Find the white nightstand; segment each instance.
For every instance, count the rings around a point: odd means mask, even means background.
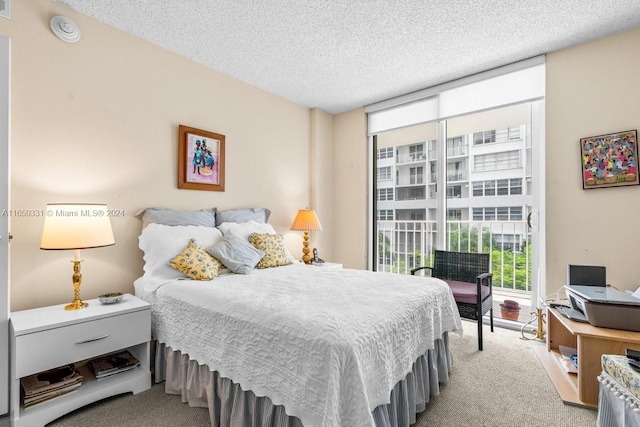
[[[324,262],[319,264],[312,263],[311,265],[324,268],[341,268],[344,266],[343,265],[339,263],[328,262]]]
[[[128,392],[138,393],[151,388],[149,356],[149,344],[151,337],[151,311],[148,303],[127,293],[118,304],[102,305],[97,299],[87,301],[90,305],[83,310],[68,311],[64,309],[65,304],[15,312],[10,314],[11,365],[10,379],[11,385],[10,405],[12,426],[41,426],[67,413],[92,402],[111,396]],[[28,408],[20,407],[20,378],[50,369],[82,361],[125,348],[141,362],[139,367],[98,381],[92,379],[88,367],[79,369],[84,378],[82,385],[76,390]]]

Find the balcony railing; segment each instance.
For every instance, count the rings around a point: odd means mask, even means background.
[[[491,257],[494,288],[531,292],[531,236],[525,221],[448,221],[446,227],[446,250],[490,253]],[[415,267],[431,265],[437,239],[436,221],[377,221],[378,247],[377,270],[407,274]]]
[[[424,153],[420,154],[421,153],[417,154],[399,154],[396,159],[397,164],[409,163],[416,162],[423,162],[427,159]]]
[[[407,176],[401,176],[396,178],[396,185],[398,186],[415,185],[421,185],[425,184],[425,179],[423,174],[417,174],[419,175]]]

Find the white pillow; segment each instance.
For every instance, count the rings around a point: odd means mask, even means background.
[[[248,242],[250,235],[254,233],[263,234],[278,234],[270,224],[266,223],[261,223],[251,220],[246,222],[236,223],[226,222],[221,224],[217,227],[224,235],[233,234]],[[293,263],[297,261],[291,254],[289,250],[285,246],[285,254],[288,260]]]
[[[214,227],[194,226],[169,226],[155,223],[151,223],[143,229],[139,239],[139,247],[144,253],[144,277],[156,279],[174,279],[186,277],[183,273],[171,267],[170,262],[174,257],[182,252],[192,239],[202,247],[209,247],[223,239],[222,233]]]

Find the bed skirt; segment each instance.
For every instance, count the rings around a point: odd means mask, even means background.
[[[229,379],[220,376],[218,372],[210,370],[207,365],[200,365],[186,354],[173,350],[161,343],[156,343],[155,360],[155,383],[165,381],[165,392],[169,394],[180,394],[183,402],[193,407],[208,407],[212,426],[275,427],[304,427],[299,418],[287,415],[285,408],[281,405],[274,405],[269,397],[258,397],[251,390],[246,391]],[[376,427],[407,427],[415,423],[417,414],[424,411],[431,396],[439,395],[440,385],[447,382],[452,366],[452,357],[449,350],[448,333],[444,332],[442,339],[435,340],[434,348],[418,358],[404,380],[399,381],[390,393],[390,403],[376,407],[372,413]]]

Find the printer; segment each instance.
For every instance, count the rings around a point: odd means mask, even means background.
[[[640,298],[615,289],[609,286],[568,285],[564,286],[573,314],[566,316],[578,320],[585,320],[593,326],[640,332]],[[581,314],[585,319],[580,319]]]

